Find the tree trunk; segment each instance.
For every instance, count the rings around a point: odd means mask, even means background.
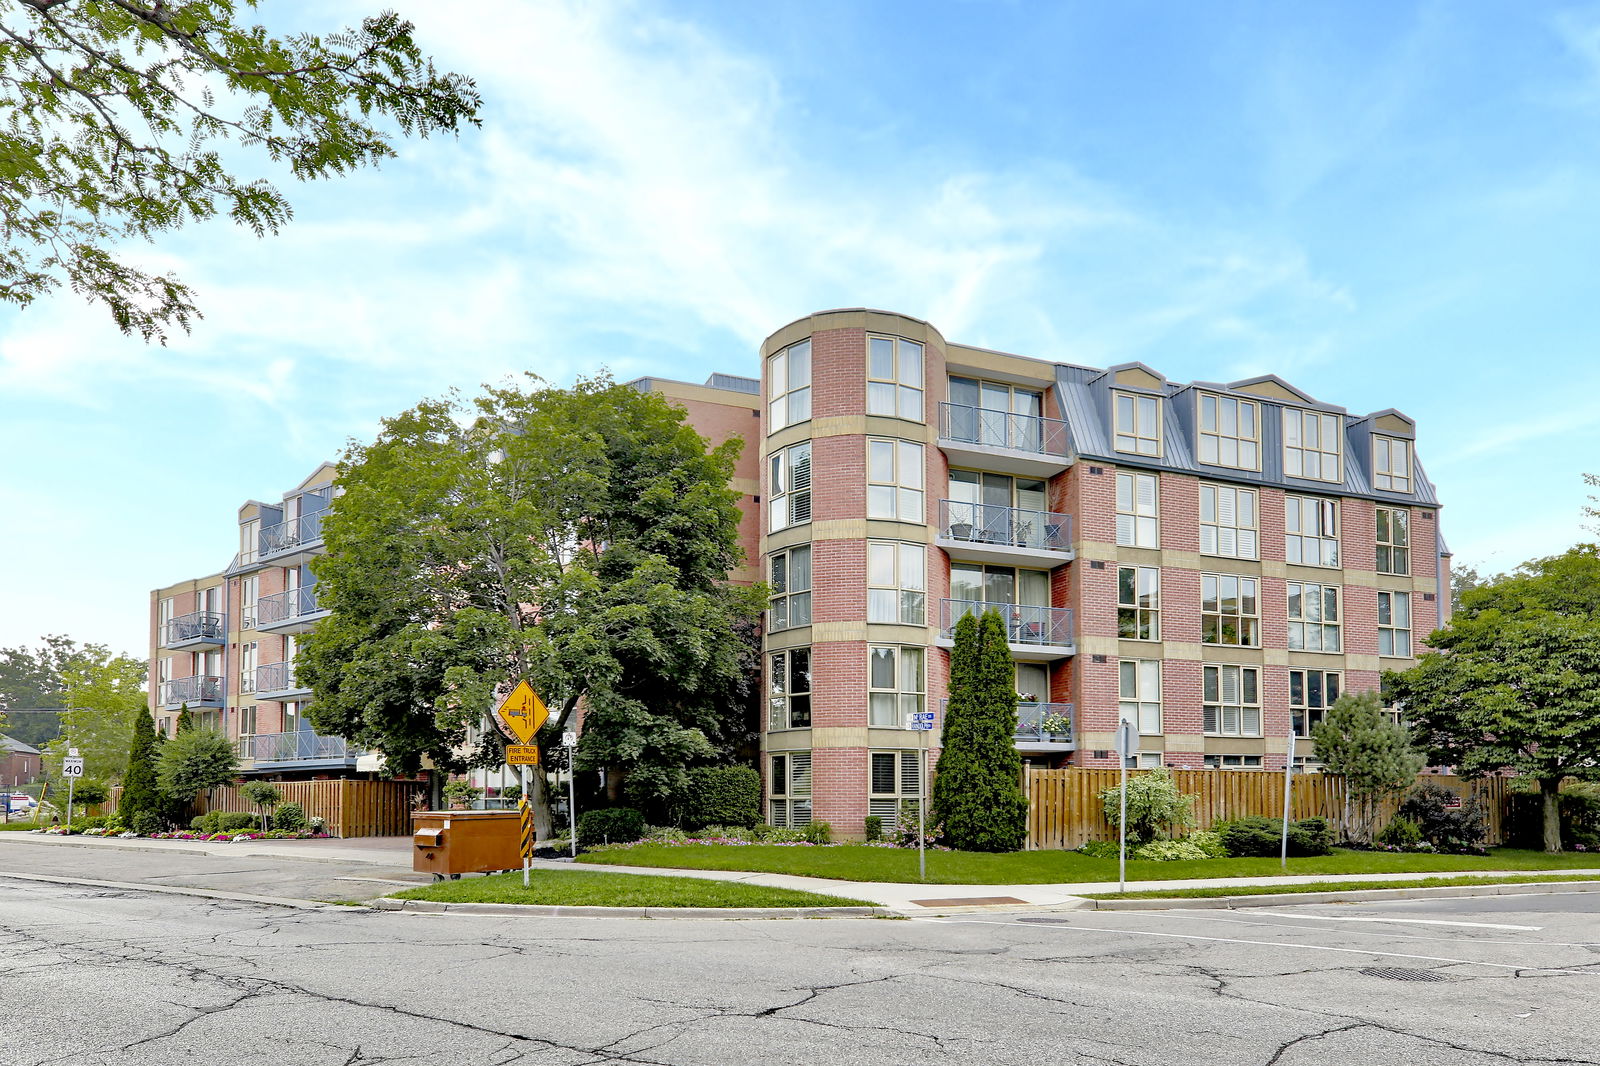
[[[1539,779],[1542,799],[1543,829],[1544,850],[1548,853],[1557,853],[1562,852],[1560,826],[1559,801],[1560,777]]]
[[[553,836],[551,802],[548,780],[542,765],[524,769],[527,786],[526,791],[533,814],[536,840],[545,840]]]

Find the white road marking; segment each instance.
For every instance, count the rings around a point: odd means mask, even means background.
[[[1381,937],[1393,940],[1410,940],[1477,945],[1592,948],[1600,947],[1600,941],[1573,942],[1540,940],[1490,939],[1471,937],[1413,934],[1389,930],[1350,929],[1348,934],[1356,936]],[[1261,920],[1246,920],[1244,916],[1252,911],[1227,912],[1238,916],[1230,918],[1205,915],[1195,912],[1164,912],[1163,917],[1176,920],[1299,930],[1305,931],[1308,927],[1265,920],[1267,914],[1260,915]]]
[[[1343,922],[1377,922],[1477,928],[1512,931],[1541,931],[1543,927],[1522,925],[1393,917],[1367,917],[1288,913],[1280,911],[1264,911],[1272,916],[1302,920],[1309,920]]]
[[[1224,943],[1275,948],[1398,958],[1519,971],[1531,971],[1600,977],[1597,971],[1540,966],[1497,963],[1474,960],[1308,944],[1290,941],[1263,941],[1099,927],[1082,927],[1062,924],[1036,925],[1031,923],[1028,927],[1085,933],[1109,933],[1170,939]],[[985,921],[977,919],[946,919],[931,917],[918,917],[910,920],[946,924],[968,924],[1013,925],[1018,923]]]

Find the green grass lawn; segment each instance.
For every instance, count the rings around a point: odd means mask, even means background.
[[[849,845],[831,847],[695,845],[648,845],[584,854],[577,861],[590,864],[773,872],[856,881],[917,882],[918,858],[916,850]],[[928,882],[943,884],[1023,884],[1116,881],[1118,868],[1117,859],[1093,859],[1075,852],[1039,851],[998,854],[930,851],[927,856]],[[1336,850],[1333,856],[1289,859],[1289,875],[1490,870],[1551,870],[1600,867],[1600,853],[1568,853],[1551,855],[1529,850],[1495,849],[1488,857],[1409,854]],[[1284,873],[1277,857],[1163,862],[1130,860],[1127,864],[1128,879],[1139,880],[1272,876]]]
[[[1392,881],[1323,882],[1289,885],[1263,885],[1217,888],[1154,890],[1120,893],[1087,894],[1086,899],[1210,898],[1236,896],[1381,889],[1456,887],[1460,886],[1595,881],[1592,876],[1558,875],[1528,875],[1507,877],[1435,877],[1398,884]]]
[[[29,814],[25,819],[22,815],[13,816],[11,823],[0,823],[0,831],[24,831],[39,828],[44,828],[51,824],[48,820],[35,823]]]
[[[609,873],[583,870],[535,870],[529,888],[523,888],[521,871],[479,877],[471,876],[393,893],[393,898],[447,902],[510,903],[569,906],[656,907],[820,907],[875,906],[869,902],[793,890],[694,878]]]

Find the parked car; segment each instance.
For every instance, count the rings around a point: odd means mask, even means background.
[[[8,809],[14,813],[27,813],[37,806],[37,801],[27,794],[18,792],[8,795]]]

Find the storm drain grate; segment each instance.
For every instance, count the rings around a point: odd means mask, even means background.
[[[1406,981],[1437,982],[1446,981],[1446,977],[1433,970],[1398,967],[1370,967],[1360,970],[1362,974],[1391,980]]]

